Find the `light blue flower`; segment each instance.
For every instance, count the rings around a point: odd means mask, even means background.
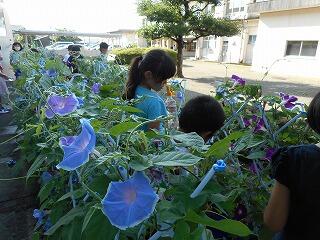
[[[60,139],[60,147],[64,150],[64,155],[63,160],[55,167],[63,169],[67,171],[75,170],[76,169],[84,164],[89,160],[89,156],[93,151],[95,147],[96,141],[96,136],[93,128],[90,124],[89,120],[85,119],[80,120],[82,128],[81,133],[77,136],[67,136]]]
[[[123,230],[137,225],[146,219],[150,217],[154,210],[157,202],[159,198],[150,185],[150,181],[143,172],[135,172],[133,176],[126,181],[122,182],[111,182],[109,185],[108,190],[102,202],[103,207],[102,211],[108,218],[111,224]]]

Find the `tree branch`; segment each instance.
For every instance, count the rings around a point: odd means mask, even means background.
[[[193,14],[197,12],[202,12],[203,11],[208,7],[209,3],[208,3],[201,9],[197,9],[191,13]]]

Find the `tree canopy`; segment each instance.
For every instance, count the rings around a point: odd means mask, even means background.
[[[177,43],[178,56],[177,61],[177,72],[178,76],[182,77],[182,64],[183,60],[182,51],[184,42],[182,37],[193,36],[191,42],[201,37],[204,37],[212,35],[219,37],[220,36],[232,36],[238,34],[239,30],[239,23],[236,21],[224,18],[215,18],[212,12],[206,11],[206,10],[209,5],[216,6],[221,2],[218,0],[140,0],[138,3],[138,11],[140,15],[146,17],[146,24],[140,29],[139,34],[147,39],[152,39],[169,38],[173,40]]]

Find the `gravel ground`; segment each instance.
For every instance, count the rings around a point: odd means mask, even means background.
[[[284,92],[288,94],[297,96],[301,102],[309,103],[315,94],[320,91],[320,78],[307,78],[291,76],[286,76],[268,75],[262,82],[261,80],[265,74],[251,71],[251,66],[238,65],[234,64],[229,64],[225,65],[213,62],[198,60],[185,60],[183,70],[186,81],[186,86],[187,90],[186,94],[187,99],[189,99],[200,94],[210,94],[211,91],[215,91],[214,85],[215,81],[223,80],[226,75],[230,77],[233,74],[240,76],[247,80],[248,83],[260,83],[262,86],[264,95],[275,94],[279,92]]]

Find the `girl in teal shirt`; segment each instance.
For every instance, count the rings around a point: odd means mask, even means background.
[[[140,102],[135,106],[143,112],[141,116],[150,120],[153,120],[161,116],[167,116],[167,111],[163,100],[156,92],[160,91],[166,83],[167,80],[175,75],[176,67],[174,60],[166,53],[162,50],[150,50],[146,55],[137,57],[132,61],[126,86],[125,97],[128,100],[133,99],[142,98]],[[144,130],[156,129],[161,131],[161,125],[159,121],[155,121],[144,126]]]

